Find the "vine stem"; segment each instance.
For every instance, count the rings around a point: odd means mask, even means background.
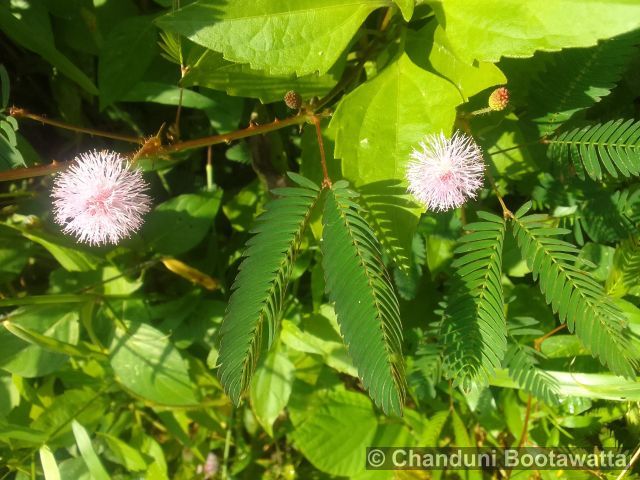
[[[313,120],[316,115],[309,112],[302,112],[298,114],[283,120],[278,120],[262,125],[251,124],[249,127],[224,134],[210,136],[179,142],[169,145],[162,145],[160,141],[160,134],[142,141],[143,145],[139,150],[129,156],[134,161],[146,156],[161,155],[215,145],[266,133]],[[68,162],[58,162],[54,160],[51,164],[21,168],[0,172],[0,181],[16,180],[49,175],[65,168]]]
[[[325,187],[330,188],[332,184],[331,180],[329,176],[326,162],[326,158],[323,139],[321,130],[320,119],[316,115],[312,115],[311,119],[314,124],[317,137],[320,154],[320,157],[323,174],[323,181],[322,186]]]
[[[17,119],[24,118],[40,122],[40,123],[53,126],[59,128],[85,134],[118,140],[130,143],[144,144],[144,138],[118,134],[87,128],[75,126],[55,120],[48,119],[40,115],[34,114],[29,112],[25,109],[17,107],[9,107],[9,115]]]

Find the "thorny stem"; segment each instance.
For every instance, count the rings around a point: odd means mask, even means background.
[[[253,123],[247,128],[224,134],[209,136],[196,139],[179,142],[166,146],[160,146],[147,152],[147,155],[159,155],[209,146],[224,143],[229,143],[232,141],[266,133],[294,125],[303,123],[311,118],[308,112],[303,112],[283,120],[276,119],[272,122],[258,126]]]
[[[266,133],[308,121],[315,115],[307,112],[302,112],[296,115],[283,120],[278,120],[259,126],[252,124],[247,128],[224,134],[205,137],[176,143],[166,146],[161,145],[159,134],[147,140],[141,140],[142,147],[131,156],[133,162],[145,156],[160,155],[224,143],[230,143],[231,141]],[[48,175],[66,168],[66,162],[59,162],[53,161],[49,164],[16,169],[0,172],[0,181],[16,180]]]
[[[319,118],[314,115],[310,117],[314,124],[317,137],[323,174],[323,179],[322,186],[330,188],[332,184],[331,180],[328,173],[328,169],[327,169],[325,152],[322,134]]]
[[[22,108],[14,107],[9,107],[9,115],[18,119],[25,118],[40,122],[41,123],[68,130],[91,135],[118,140],[130,143],[136,143],[140,144],[144,143],[144,139],[142,138],[132,136],[116,134],[93,129],[75,126],[55,120],[48,119],[45,117],[31,113]]]

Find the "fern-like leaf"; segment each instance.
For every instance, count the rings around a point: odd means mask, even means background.
[[[640,175],[640,123],[632,120],[617,120],[576,129],[561,134],[545,141],[550,145],[549,155],[553,159],[572,161],[580,178],[584,180],[584,172],[594,180],[602,179],[604,171],[617,178],[619,172],[626,177]]]
[[[322,248],[326,285],[331,301],[335,302],[335,308],[339,325],[350,355],[365,387],[374,401],[386,412],[401,413],[405,392],[404,365],[402,355],[402,332],[398,301],[383,262],[379,243],[370,227],[362,216],[362,208],[352,200],[356,193],[348,189],[348,183],[340,180],[327,193],[324,207]]]
[[[309,221],[311,211],[321,195],[320,189],[308,180],[295,174],[288,174],[300,186],[276,189],[272,192],[279,197],[267,203],[265,210],[258,218],[252,232],[256,234],[248,241],[243,260],[233,286],[233,290],[220,331],[220,343],[218,376],[226,392],[235,403],[239,403],[241,396],[248,386],[261,350],[265,344],[270,345],[278,325],[280,312],[300,239]],[[263,337],[263,329],[266,323],[268,333],[265,343]]]
[[[530,114],[540,126],[542,135],[549,135],[577,112],[588,108],[610,93],[622,76],[631,59],[637,54],[638,35],[634,33],[603,41],[590,48],[576,48],[566,49],[556,53],[539,53],[546,65],[545,71],[540,74],[530,99]]]
[[[531,207],[529,203],[520,208],[513,219],[513,233],[519,246],[522,257],[527,263],[545,298],[562,322],[566,322],[569,331],[575,332],[587,349],[614,373],[627,377],[633,377],[638,364],[629,337],[629,331],[625,327],[624,316],[617,306],[604,293],[602,286],[595,281],[590,274],[579,269],[576,265],[578,250],[575,246],[558,238],[569,231],[549,225],[548,216],[539,214],[525,215]]]
[[[544,370],[538,368],[539,358],[542,354],[531,347],[514,342],[510,345],[504,360],[504,364],[508,369],[510,377],[523,389],[550,405],[558,405],[558,393],[559,387],[557,381]]]
[[[465,391],[469,391],[474,383],[485,384],[495,369],[500,367],[507,347],[503,292],[501,283],[502,251],[506,225],[502,218],[485,212],[477,212],[482,221],[467,225],[466,228],[470,233],[462,237],[456,251],[457,257],[451,265],[456,269],[452,287],[453,293],[447,302],[441,325],[441,336],[443,344],[444,371],[446,375],[454,380],[454,384],[460,384]]]
[[[638,290],[638,280],[640,277],[640,240],[635,236],[625,240],[618,246],[614,255],[613,265],[607,279],[605,288],[607,293],[614,297],[622,297],[628,293],[632,289]]]

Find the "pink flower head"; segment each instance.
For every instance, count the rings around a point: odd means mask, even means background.
[[[117,153],[104,150],[84,153],[75,158],[70,167],[56,176],[52,192],[55,221],[62,226],[65,233],[74,235],[79,242],[98,245],[110,243],[115,244],[139,229],[143,222],[143,215],[150,210],[150,198],[145,192],[148,186],[144,180],[141,171],[129,168],[129,164]]]
[[[407,167],[408,190],[413,196],[430,210],[443,211],[459,207],[469,198],[475,198],[477,192],[483,185],[484,164],[481,150],[471,137],[457,131],[450,139],[445,138],[444,133],[427,135],[419,145],[421,149],[414,149],[410,156],[412,160]]]

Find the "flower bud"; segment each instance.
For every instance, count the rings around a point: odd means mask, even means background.
[[[488,105],[491,110],[496,111],[501,111],[505,109],[509,102],[510,93],[506,87],[500,87],[492,92],[488,100]]]
[[[298,92],[291,90],[286,93],[284,97],[284,101],[287,106],[291,109],[298,110],[302,105],[302,97]]]

